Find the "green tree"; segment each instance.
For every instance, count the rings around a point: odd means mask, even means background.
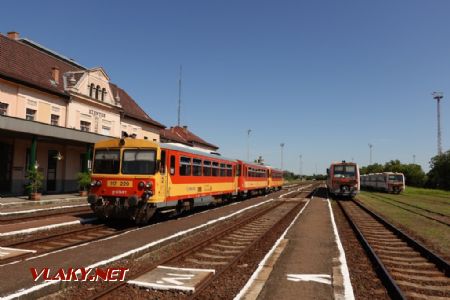
[[[435,156],[431,159],[430,164],[431,169],[428,174],[428,179],[427,186],[434,188],[444,189],[446,190],[450,190],[450,149],[448,151],[440,155]]]

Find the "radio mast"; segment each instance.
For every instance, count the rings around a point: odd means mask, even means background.
[[[180,65],[179,73],[178,90],[179,88],[178,95],[178,115],[177,124],[179,128],[180,126],[180,122],[181,104],[181,96],[182,72],[182,65]]]

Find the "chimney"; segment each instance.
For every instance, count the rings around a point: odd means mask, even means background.
[[[56,84],[59,84],[59,68],[57,67],[53,67],[52,70],[52,79],[55,83],[56,81]]]
[[[14,31],[9,32],[7,34],[8,38],[16,40],[20,39],[19,38],[19,33]]]

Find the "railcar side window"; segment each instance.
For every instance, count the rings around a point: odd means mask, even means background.
[[[175,173],[175,156],[173,155],[171,155],[170,162],[170,175],[174,175]]]
[[[155,174],[156,166],[156,150],[142,150],[134,149],[132,150],[124,150],[123,154],[122,169],[122,174]]]
[[[213,166],[212,169],[212,176],[219,176],[219,163],[215,162],[213,162],[212,165]]]
[[[185,157],[180,157],[180,163],[179,172],[181,176],[191,176],[191,158]]]
[[[120,150],[97,149],[95,152],[94,158],[93,173],[104,174],[115,174],[119,173],[120,157]]]
[[[199,159],[193,159],[193,176],[202,176],[202,161]]]
[[[203,176],[211,176],[211,161],[203,161]]]
[[[220,175],[221,177],[225,177],[226,175],[226,173],[225,164],[220,164]]]
[[[232,175],[232,166],[230,165],[226,165],[226,175],[227,177],[231,177]]]

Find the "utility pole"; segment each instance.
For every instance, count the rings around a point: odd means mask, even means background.
[[[178,114],[177,123],[178,127],[180,127],[180,123],[181,105],[181,96],[182,78],[182,65],[180,65],[179,73],[178,90],[179,88],[178,95]]]
[[[299,155],[299,175],[301,179],[302,176],[302,155]]]
[[[416,164],[416,156],[417,155],[413,154],[413,164]]]
[[[370,149],[370,156],[369,165],[373,164],[372,163],[372,150],[373,146],[370,142],[368,145]]]
[[[250,159],[250,146],[249,142],[250,134],[252,130],[250,129],[248,129],[247,132],[247,160],[249,163]]]
[[[437,101],[437,145],[438,155],[441,155],[442,153],[442,147],[441,134],[440,115],[440,102],[443,97],[443,93],[441,92],[433,92],[432,94],[433,98]]]
[[[283,149],[285,144],[283,143],[280,144],[281,150],[281,171],[283,171]]]

